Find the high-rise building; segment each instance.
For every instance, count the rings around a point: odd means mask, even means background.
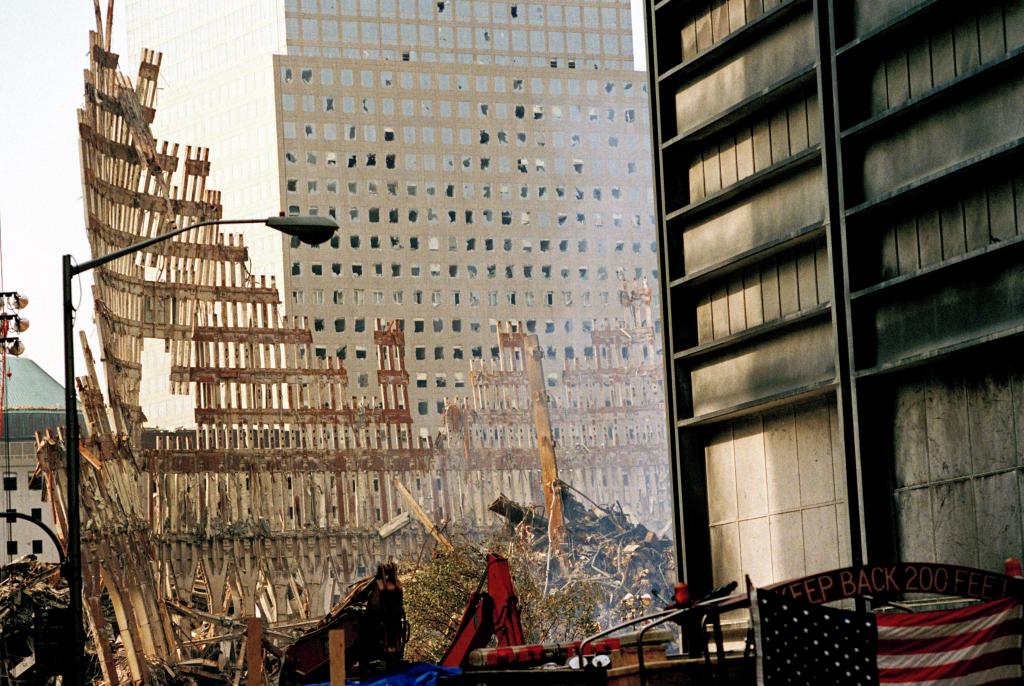
[[[1021,49],[1024,44],[1024,3],[1012,2],[762,0],[706,3],[669,0],[647,4],[652,95],[665,333],[677,494],[680,557],[689,580],[698,590],[747,575],[760,585],[857,562],[934,561],[1001,570],[1004,558],[1019,555],[1024,534],[1021,334],[1024,329],[1024,202]]]
[[[317,248],[301,247],[264,232],[247,233],[254,269],[274,274],[288,313],[310,319],[317,356],[345,358],[351,395],[373,394],[375,370],[372,323],[377,318],[403,321],[411,364],[420,368],[410,390],[412,413],[422,435],[440,427],[444,396],[463,395],[470,360],[493,358],[498,321],[518,320],[541,337],[549,363],[593,356],[593,320],[617,315],[620,279],[658,280],[650,188],[647,79],[634,70],[629,0],[526,3],[458,0],[312,0],[166,3],[132,0],[126,4],[131,55],[146,47],[164,52],[155,133],[170,140],[201,140],[212,149],[211,185],[221,189],[226,216],[261,216],[282,211],[336,216],[342,228],[334,242]],[[147,415],[165,425],[187,424],[186,400],[167,397],[160,368],[149,363],[155,382],[142,384]]]

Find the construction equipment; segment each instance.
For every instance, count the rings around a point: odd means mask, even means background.
[[[401,662],[409,633],[409,625],[405,618],[402,589],[398,579],[398,567],[393,563],[378,565],[376,574],[358,581],[347,596],[312,630],[298,639],[285,650],[280,680],[282,686],[328,682],[330,675],[329,633],[336,629],[344,629],[346,673],[357,678],[396,666]]]
[[[477,589],[471,596],[465,610],[456,635],[441,661],[441,665],[447,667],[468,667],[470,652],[488,645],[492,637],[497,637],[498,647],[518,646],[525,642],[520,621],[520,611],[507,559],[495,553],[488,553],[486,571]],[[488,590],[482,590],[485,582]]]

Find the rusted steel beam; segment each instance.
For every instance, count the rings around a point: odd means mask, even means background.
[[[232,328],[205,326],[197,326],[190,332],[189,339],[198,342],[235,343],[284,344],[311,344],[313,339],[310,329],[286,328],[249,327]]]
[[[172,240],[143,250],[144,253],[180,259],[202,259],[217,262],[226,262],[245,263],[248,258],[247,248],[241,245],[215,244],[200,244]],[[88,229],[112,248],[124,247],[138,241],[142,238],[135,233],[113,228],[97,215],[90,213],[87,217]],[[236,234],[220,234],[224,235],[237,236]]]
[[[172,381],[186,382],[215,383],[228,381],[251,384],[288,384],[347,383],[347,370],[343,368],[327,368],[308,370],[299,370],[291,368],[270,368],[190,366],[175,365],[171,369],[170,377]]]
[[[453,552],[455,548],[451,543],[437,527],[429,516],[416,499],[398,479],[394,479],[393,484],[395,489],[406,503],[413,515],[418,520],[441,547],[447,552]]]
[[[386,450],[359,448],[343,451],[308,450],[275,448],[271,449],[260,449],[245,453],[234,450],[213,451],[201,450],[176,452],[172,451],[148,451],[144,453],[153,473],[216,473],[247,472],[284,473],[298,471],[319,471],[337,473],[348,471],[355,472],[384,471],[430,471],[433,465],[431,452],[425,450],[395,448]]]
[[[108,271],[104,273],[102,278],[122,292],[137,295],[166,299],[173,297],[204,302],[256,303],[274,305],[280,304],[277,289],[266,287],[249,287],[194,283],[179,281],[154,281],[132,274],[120,274]],[[185,276],[183,273],[176,276]]]
[[[264,662],[263,637],[264,631],[264,625],[262,617],[251,617],[246,620],[246,632],[245,636],[246,650],[246,684],[261,685],[264,680],[263,666]]]
[[[409,418],[407,411],[398,409],[394,410],[379,408],[324,407],[320,408],[217,408],[205,407],[195,409],[196,422],[205,425],[230,425],[269,424],[316,425],[323,424],[327,426],[340,425],[365,424],[367,429],[375,425],[389,425],[399,423]]]
[[[98,198],[129,208],[143,210],[149,212],[162,212],[169,211],[174,215],[200,218],[216,218],[222,215],[220,206],[206,201],[188,200],[176,198],[169,199],[120,187],[97,177],[93,170],[87,169],[84,174],[86,181]]]
[[[541,474],[545,505],[549,525],[548,532],[550,544],[558,550],[564,539],[564,520],[557,461],[548,405],[549,402],[542,365],[543,351],[537,336],[533,334],[520,339],[523,352],[522,356],[530,394],[530,408],[536,435],[541,467]]]

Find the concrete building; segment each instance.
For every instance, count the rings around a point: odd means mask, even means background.
[[[2,444],[0,451],[0,470],[3,474],[2,509],[28,515],[53,528],[53,518],[50,503],[43,502],[44,486],[41,477],[35,476],[37,468],[35,432],[64,425],[64,388],[30,359],[8,356],[6,364],[9,375],[6,381],[3,405]],[[43,530],[31,523],[19,519],[12,523],[1,520],[0,563],[7,564],[24,555],[33,554],[42,561],[58,562],[58,555],[54,545]]]
[[[706,3],[668,0],[647,5],[659,224],[666,350],[669,379],[680,557],[691,583],[700,589],[748,574],[758,585],[861,561],[940,561],[1000,570],[1005,557],[1021,555],[1024,381],[1020,355],[1024,318],[1024,179],[1021,175],[1024,7],[1020,2],[850,2],[762,0]]]
[[[643,75],[634,71],[629,0],[580,1],[568,3],[408,0],[293,0],[283,2],[165,3],[131,0],[127,5],[130,54],[147,47],[165,52],[155,133],[170,140],[201,140],[212,149],[211,185],[221,189],[226,216],[261,216],[279,211],[335,215],[342,227],[338,240],[318,248],[300,247],[258,230],[246,234],[255,270],[275,274],[288,313],[310,319],[317,356],[345,358],[351,395],[372,395],[376,368],[371,331],[374,318],[403,320],[412,365],[420,368],[410,390],[412,413],[421,436],[441,426],[444,396],[464,394],[469,360],[496,357],[495,334],[498,321],[517,320],[541,336],[549,364],[593,356],[592,320],[618,315],[618,277],[657,280],[649,164],[647,88]],[[163,425],[188,425],[187,399],[166,397],[166,374],[150,362],[154,375],[143,382],[144,408]]]

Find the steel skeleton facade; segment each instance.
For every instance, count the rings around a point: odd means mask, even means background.
[[[373,394],[375,367],[373,349],[363,341],[375,318],[404,319],[408,354],[430,377],[409,387],[411,413],[417,435],[434,435],[443,423],[444,396],[466,393],[468,361],[494,357],[494,329],[500,320],[520,320],[543,340],[547,366],[558,370],[566,359],[590,357],[589,320],[614,316],[617,274],[658,279],[648,146],[646,78],[634,70],[629,0],[542,2],[399,0],[223,0],[214,4],[126,0],[130,55],[145,46],[165,51],[160,113],[153,130],[172,140],[200,140],[211,148],[215,163],[211,176],[229,213],[259,216],[278,212],[333,215],[343,228],[331,243],[312,248],[260,230],[244,233],[254,267],[262,273],[276,274],[286,314],[309,317],[315,355],[343,359],[354,394]],[[185,426],[189,410],[146,386],[141,401],[156,426]]]
[[[516,325],[508,324],[498,342],[504,362],[489,371],[478,365],[471,372],[470,403],[448,398],[445,420],[452,434],[424,440],[412,432],[404,333],[397,324],[377,320],[368,335],[376,349],[378,391],[374,397],[345,397],[346,371],[340,360],[317,358],[307,321],[282,317],[276,284],[250,273],[242,238],[208,226],[96,268],[94,294],[106,398],[86,346],[87,375],[78,379],[79,402],[89,430],[82,442],[82,555],[86,612],[107,682],[150,681],[153,659],[174,663],[196,657],[214,634],[240,642],[239,621],[259,614],[279,633],[322,616],[347,583],[387,558],[416,559],[427,539],[422,527],[408,527],[396,480],[438,525],[455,525],[472,534],[491,530],[503,520],[486,509],[501,492],[522,503],[543,503],[540,460],[529,414]],[[623,320],[594,323],[595,361],[565,369],[555,380],[564,391],[549,401],[562,478],[604,503],[618,502],[650,527],[670,520],[670,500],[664,496],[666,435],[656,419],[663,414],[660,368],[646,283],[620,283]],[[205,185],[210,168],[208,150],[154,141],[151,133],[161,56],[146,51],[134,82],[123,74],[98,15],[79,123],[87,230],[93,255],[103,255],[175,227],[221,216],[220,196]],[[194,408],[195,429],[168,431],[147,429],[139,401],[144,339],[162,341],[172,360],[165,391],[186,397]],[[36,436],[58,531],[68,531],[61,432]],[[219,668],[241,672],[245,653],[236,642]],[[101,611],[104,594],[114,602],[117,636]]]
[[[1024,323],[1024,179],[1022,175],[1024,4],[1016,2],[761,0],[664,0],[646,3],[666,347],[680,561],[692,585],[702,589],[749,573],[758,585],[863,561],[923,560],[995,569],[1022,548],[1021,489],[1024,460],[1024,377],[1019,354]]]
[[[651,319],[651,289],[643,282],[636,284],[623,283],[619,294],[624,307],[622,320],[598,322],[591,334],[595,360],[566,362],[556,385],[555,374],[546,374],[547,396],[559,478],[601,503],[617,503],[653,531],[668,531],[671,515],[668,465],[665,459],[667,437],[662,419],[664,412],[662,365]],[[466,470],[467,476],[489,480],[505,477],[507,483],[466,489],[470,497],[485,498],[487,493],[526,493],[524,502],[543,503],[537,435],[531,409],[531,390],[525,358],[531,352],[530,336],[521,325],[504,324],[498,332],[499,358],[489,363],[472,362],[469,370],[469,399],[447,400],[446,420],[447,466]],[[465,509],[465,515],[478,524],[492,522],[487,500]],[[509,473],[507,465],[528,465],[527,471],[518,466]],[[516,478],[524,480],[520,488],[513,487]]]

